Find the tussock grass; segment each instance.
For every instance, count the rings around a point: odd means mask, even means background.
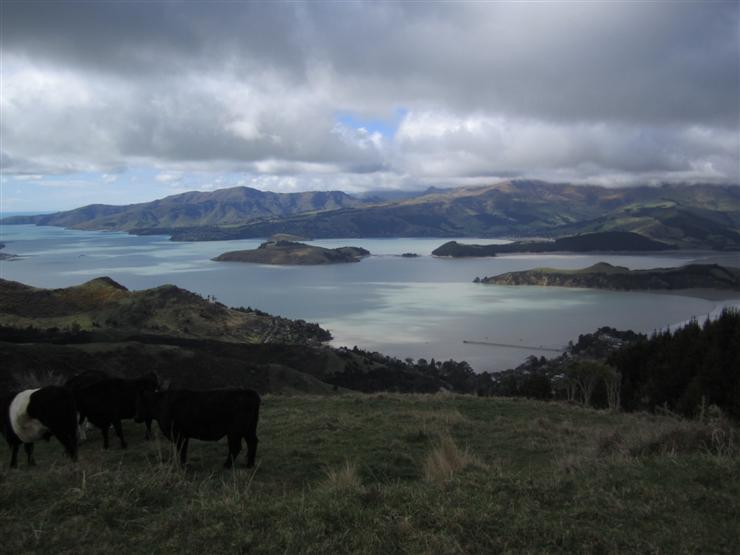
[[[408,412],[410,418],[420,420],[425,423],[429,423],[440,424],[448,427],[465,422],[466,418],[456,409],[450,410],[441,410],[437,411],[423,410],[417,410]]]
[[[574,436],[583,436],[583,430],[573,424],[572,420],[565,420],[559,421],[541,417],[538,417],[533,420],[530,426],[530,431],[536,431],[538,428],[548,433],[554,433],[559,435]]]
[[[334,396],[264,396],[256,469],[246,469],[243,453],[232,470],[222,470],[226,444],[191,441],[188,468],[180,468],[172,444],[163,439],[145,443],[142,427],[129,422],[124,426],[130,448],[103,450],[96,430],[81,447],[79,464],[70,463],[55,440],[37,443],[37,467],[8,470],[9,450],[0,447],[0,528],[3,532],[2,551],[17,553],[169,553],[487,553],[510,552],[584,553],[603,552],[695,552],[734,553],[740,541],[740,457],[733,441],[721,440],[721,433],[736,434],[736,428],[709,415],[704,422],[684,421],[671,416],[614,414],[553,403],[458,396],[353,394]],[[682,434],[692,441],[675,448],[669,443]],[[713,438],[723,448],[707,448],[703,440]]]
[[[333,490],[342,491],[359,491],[362,487],[362,482],[358,472],[357,466],[349,461],[345,461],[344,465],[336,469],[330,469],[326,471],[326,477],[325,484]]]
[[[737,454],[737,430],[731,422],[722,417],[704,422],[686,420],[672,415],[661,418],[649,426],[642,426],[626,430],[614,430],[605,433],[598,438],[598,453],[603,454],[618,454],[636,456],[663,455],[674,455],[696,453],[704,453],[720,456],[732,456]]]
[[[427,480],[433,482],[439,482],[451,479],[455,474],[469,466],[475,466],[481,468],[487,467],[481,460],[466,449],[461,450],[450,435],[445,435],[440,438],[438,445],[431,450],[424,461],[424,475]]]

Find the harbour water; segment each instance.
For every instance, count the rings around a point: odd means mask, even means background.
[[[540,349],[558,350],[581,334],[605,325],[649,333],[730,306],[740,306],[740,296],[718,300],[685,295],[558,288],[492,286],[471,283],[475,277],[537,267],[580,268],[602,261],[634,268],[679,266],[708,254],[681,252],[643,255],[576,255],[570,254],[514,255],[480,259],[443,259],[430,256],[431,251],[449,239],[336,239],[311,242],[326,247],[350,245],[367,248],[373,255],[358,263],[308,267],[260,265],[216,262],[210,260],[222,252],[257,247],[262,240],[184,243],[169,241],[167,236],[138,237],[118,232],[73,231],[59,228],[23,225],[0,228],[0,242],[7,244],[3,252],[19,255],[19,259],[0,261],[0,277],[40,287],[64,287],[107,275],[130,289],[143,289],[169,283],[206,295],[212,295],[229,306],[250,306],[275,314],[317,322],[332,331],[335,345],[356,346],[399,357],[467,360],[477,370],[498,370],[515,366],[531,355],[553,355]],[[463,242],[490,243],[496,240],[465,238]],[[399,256],[408,251],[421,255],[413,259]]]

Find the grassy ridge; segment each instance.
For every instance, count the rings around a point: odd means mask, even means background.
[[[317,325],[298,320],[292,320],[249,309],[233,309],[189,291],[170,284],[138,291],[130,291],[108,277],[100,277],[76,286],[56,289],[35,288],[18,282],[0,279],[0,325],[20,329],[55,329],[71,332],[93,332],[99,342],[102,338],[119,340],[123,337],[139,334],[184,338],[211,339],[241,343],[260,343],[275,342],[295,344],[317,343],[331,338],[330,334]]]
[[[663,416],[613,414],[553,403],[491,398],[352,394],[333,397],[265,397],[259,433],[261,441],[256,471],[241,468],[224,473],[225,444],[192,442],[187,473],[170,464],[171,449],[168,443],[142,441],[142,429],[129,423],[130,449],[102,451],[97,434],[82,447],[78,466],[65,461],[56,443],[38,445],[36,469],[7,470],[8,449],[3,449],[0,477],[0,524],[5,552],[270,552],[449,553],[515,551],[581,552],[607,551],[734,552],[740,540],[740,462],[732,435],[736,432],[718,419],[701,424]]]

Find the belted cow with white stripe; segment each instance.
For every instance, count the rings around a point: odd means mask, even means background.
[[[25,390],[8,394],[0,400],[0,407],[3,417],[2,431],[11,449],[10,468],[16,468],[19,448],[23,443],[29,466],[36,464],[33,457],[34,443],[42,438],[47,440],[52,436],[57,438],[73,461],[77,461],[77,414],[73,394],[66,388],[55,386]]]

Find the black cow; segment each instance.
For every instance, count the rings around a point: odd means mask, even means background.
[[[42,438],[47,440],[53,436],[57,438],[73,461],[77,461],[77,428],[76,409],[73,396],[66,388],[53,386],[36,389],[29,389],[9,394],[0,400],[0,409],[3,415],[3,434],[12,450],[10,466],[16,469],[19,446],[23,443],[29,466],[36,464],[33,457],[34,442]]]
[[[65,384],[66,387],[74,392],[82,388],[109,378],[111,377],[105,372],[98,370],[87,370],[70,378]],[[79,426],[78,433],[79,440],[82,441],[87,440],[85,428],[86,419],[78,413],[78,422]]]
[[[74,391],[109,378],[112,376],[100,370],[87,370],[70,378],[65,384],[65,387]]]
[[[154,393],[144,393],[139,396],[137,404],[137,414],[135,420],[139,422],[146,418],[156,419],[162,432],[170,441],[174,441],[182,464],[186,464],[188,444],[190,438],[208,441],[217,441],[227,435],[228,441],[228,455],[224,465],[227,469],[232,466],[241,450],[241,439],[245,439],[247,446],[247,467],[254,467],[258,440],[256,431],[259,418],[260,398],[256,391],[245,389],[219,389],[203,391],[175,390]]]
[[[101,430],[103,438],[103,446],[106,450],[109,445],[108,429],[112,424],[121,444],[121,448],[125,449],[127,445],[122,431],[121,420],[134,418],[136,410],[136,400],[139,393],[156,391],[158,384],[156,375],[151,373],[136,379],[127,379],[108,377],[97,379],[90,373],[89,380],[82,379],[89,373],[85,373],[72,379],[66,383],[73,390],[79,414],[80,425],[86,419]],[[146,427],[145,438],[151,438],[151,419],[146,419]]]

